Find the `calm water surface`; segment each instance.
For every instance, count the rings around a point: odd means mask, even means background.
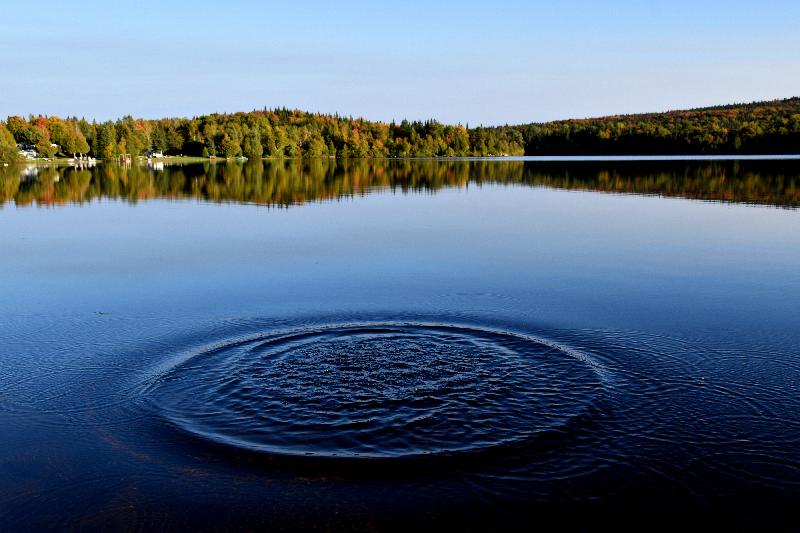
[[[793,518],[800,493],[800,160],[536,161],[267,162],[263,164],[2,168],[0,178],[0,530],[213,529],[241,527],[390,529],[418,525],[498,527],[557,521],[562,525],[631,524],[632,510],[649,512],[649,521],[675,519],[765,523]]]

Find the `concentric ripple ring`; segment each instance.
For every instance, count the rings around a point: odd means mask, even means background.
[[[588,359],[556,344],[521,334],[469,326],[426,323],[367,323],[314,326],[273,332],[217,344],[173,360],[150,380],[147,392],[150,403],[169,424],[196,437],[245,450],[287,456],[355,458],[399,458],[467,453],[521,442],[564,427],[587,410],[603,387],[602,371]]]

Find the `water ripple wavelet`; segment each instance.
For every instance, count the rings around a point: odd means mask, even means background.
[[[506,331],[452,324],[384,322],[311,326],[272,332],[213,345],[173,359],[160,366],[143,390],[153,408],[176,428],[214,443],[283,456],[355,458],[400,458],[453,455],[524,443],[554,430],[560,430],[589,411],[604,388],[603,368],[580,354],[542,339]]]

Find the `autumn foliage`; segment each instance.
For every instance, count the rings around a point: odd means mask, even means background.
[[[800,153],[800,97],[785,100],[660,113],[638,114],[509,126],[468,128],[461,125],[445,125],[436,121],[389,123],[284,109],[265,109],[247,113],[215,114],[196,117],[147,120],[130,117],[99,123],[83,119],[36,116],[25,118],[13,116],[0,126],[0,152],[9,150],[8,132],[16,143],[33,146],[44,156],[87,154],[103,159],[111,159],[120,154],[143,155],[151,151],[174,155],[213,157],[334,157],[339,158],[493,156],[516,155],[703,154]]]

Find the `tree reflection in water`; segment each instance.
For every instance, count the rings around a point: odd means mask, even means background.
[[[195,199],[214,202],[235,202],[274,206],[285,206],[366,194],[378,190],[434,192],[446,188],[464,188],[472,185],[493,184],[535,186],[614,193],[654,195],[716,201],[753,203],[789,207],[800,205],[800,160],[717,160],[559,161],[483,160],[346,160],[309,159],[305,160],[268,160],[263,162],[170,164],[157,168],[134,164],[129,166],[101,165],[91,168],[79,168],[67,166],[0,167],[0,205],[13,202],[16,206],[79,204],[102,198],[117,199],[132,203],[152,199]]]

